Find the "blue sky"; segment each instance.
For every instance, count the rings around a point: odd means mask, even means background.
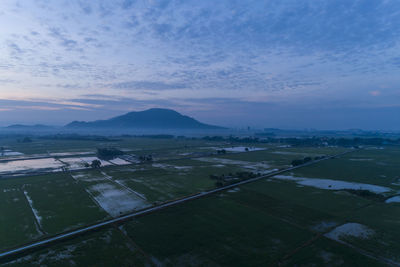
[[[25,0],[21,1],[1,0],[0,6],[0,125],[15,123],[41,123],[61,125],[73,120],[90,120],[107,118],[130,111],[156,107],[171,108],[209,123],[238,127],[249,126],[262,128],[271,127],[294,128],[343,129],[354,128],[400,130],[400,1],[394,0],[320,0],[259,0],[183,1],[145,0],[129,1]]]

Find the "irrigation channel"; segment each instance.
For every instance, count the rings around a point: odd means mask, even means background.
[[[342,156],[349,153],[357,151],[357,149],[346,151],[346,152],[330,156],[317,160],[311,161],[304,164],[269,173],[265,175],[249,179],[211,190],[202,192],[181,198],[169,201],[152,207],[137,211],[112,219],[106,220],[102,222],[98,223],[71,231],[59,234],[49,237],[2,252],[0,252],[0,262],[6,262],[19,255],[22,254],[33,251],[36,249],[47,247],[52,245],[60,241],[82,235],[82,234],[110,226],[114,224],[123,222],[133,218],[152,213],[162,209],[180,204],[189,201],[197,199],[242,185],[250,183],[267,178],[303,167],[318,163],[319,162]]]

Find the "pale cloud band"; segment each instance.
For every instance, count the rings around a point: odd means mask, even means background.
[[[157,106],[174,108],[212,123],[221,123],[225,125],[288,126],[300,127],[296,122],[303,119],[309,127],[330,127],[314,113],[323,106],[326,120],[340,121],[342,115],[337,109],[346,109],[359,117],[343,117],[343,124],[335,123],[332,127],[349,127],[399,129],[397,116],[387,111],[400,107],[399,70],[400,42],[400,2],[394,0],[382,1],[357,0],[321,1],[306,0],[188,1],[101,1],[21,1],[5,0],[0,2],[0,76],[0,114],[11,120],[28,122],[27,116],[21,116],[23,110],[50,111],[57,115],[61,124],[79,115],[87,119],[97,119],[128,111]],[[365,119],[375,116],[384,116],[380,124]],[[234,111],[239,122],[222,114]],[[255,106],[259,112],[262,116],[254,116]],[[288,114],[304,114],[300,118]],[[58,123],[56,119],[49,119],[49,123]]]

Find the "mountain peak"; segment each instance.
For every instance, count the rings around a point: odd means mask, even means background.
[[[68,128],[116,128],[121,129],[125,128],[132,129],[222,129],[222,127],[215,126],[202,123],[188,116],[183,115],[176,111],[171,109],[157,108],[152,108],[144,111],[134,111],[106,120],[101,120],[90,122],[75,121],[67,125]]]

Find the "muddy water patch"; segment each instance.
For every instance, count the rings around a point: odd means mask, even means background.
[[[364,225],[357,223],[347,223],[342,225],[335,228],[335,229],[328,233],[324,235],[326,237],[334,240],[339,241],[346,238],[347,237],[354,237],[362,239],[367,239],[374,235],[375,234],[374,230],[371,229]]]
[[[175,169],[180,170],[186,170],[187,171],[192,169],[194,167],[190,166],[174,166]]]
[[[241,191],[240,190],[240,188],[238,187],[234,187],[236,188],[233,188],[227,191],[229,193],[233,193]]]
[[[153,162],[152,167],[156,168],[160,168],[165,169],[173,168],[173,165],[166,164],[160,163],[154,163]]]
[[[102,171],[101,173],[105,178],[106,179],[110,181],[111,183],[115,183],[122,187],[126,190],[130,192],[143,199],[144,200],[146,200],[146,198],[141,194],[135,191],[126,185],[125,186],[124,180],[113,179],[113,177],[109,175]]]
[[[23,192],[28,202],[35,217],[40,226],[41,226],[42,217],[40,216],[38,211],[34,208],[32,199],[30,197],[28,194],[28,192],[24,190]]]
[[[287,155],[293,155],[306,156],[311,154],[309,153],[297,152],[285,151],[274,151],[270,153],[274,154]]]
[[[226,167],[226,165],[220,164],[214,164],[216,165],[211,165],[211,167],[215,167],[220,168]],[[207,167],[206,165],[205,167]]]
[[[400,196],[396,196],[392,197],[386,200],[385,203],[400,203]]]
[[[3,157],[15,156],[19,156],[24,155],[23,153],[14,151],[7,149],[1,151],[0,149],[0,158]]]
[[[135,191],[126,185],[126,181],[124,180],[113,180],[117,183],[125,188],[129,191],[133,193],[144,200],[148,200],[147,199],[144,194],[138,193],[140,192]],[[133,180],[132,178],[131,180]]]
[[[41,158],[43,159],[20,160],[0,162],[0,174],[4,174],[16,172],[31,172],[47,170],[50,171],[60,171],[64,164],[58,161],[53,158]]]
[[[86,168],[87,163],[82,160],[79,158],[62,158],[58,160],[66,164],[67,168],[70,170],[78,170],[88,168],[87,166]]]
[[[311,229],[318,232],[324,232],[338,225],[338,223],[331,221],[323,221],[319,223],[312,226]]]
[[[226,147],[221,149],[223,149],[230,152],[246,152],[257,151],[266,150],[266,148],[250,147],[241,146],[237,146],[235,147]]]
[[[348,160],[353,161],[372,161],[375,159],[367,158],[351,158]]]
[[[251,162],[238,160],[234,160],[222,158],[197,158],[193,160],[196,160],[204,162],[214,163],[216,164],[212,166],[216,166],[221,165],[221,167],[227,165],[235,165],[245,169],[262,173],[269,172],[270,172],[270,165],[266,163],[262,162]]]
[[[141,198],[125,189],[109,183],[102,183],[91,186],[87,189],[99,205],[108,213],[112,216],[115,217],[127,212],[144,208],[150,206],[150,205]]]
[[[43,229],[42,226],[41,221],[42,223],[42,218],[39,214],[39,213],[34,207],[33,202],[28,193],[25,189],[23,192],[25,196],[26,200],[27,200],[30,207],[34,216],[35,220],[36,231],[40,234],[45,234],[45,232],[41,229]]]
[[[107,179],[103,174],[95,173],[95,174],[88,172],[87,173],[83,172],[82,173],[78,172],[80,173],[73,173],[70,175],[74,178],[73,179],[86,182],[106,181],[107,181]]]
[[[116,165],[127,165],[131,164],[131,163],[123,159],[119,158],[116,158],[108,161]]]
[[[90,155],[96,153],[93,151],[87,151],[85,152],[59,152],[49,153],[50,156],[60,157],[67,156],[77,156],[86,155]]]
[[[108,161],[102,160],[97,157],[70,157],[68,158],[59,158],[59,162],[60,161],[66,164],[68,169],[71,170],[79,170],[89,168],[92,163],[94,160],[98,160],[101,162],[101,166],[109,166],[113,164]]]
[[[297,177],[286,175],[277,175],[273,177],[274,179],[294,181],[299,184],[306,186],[309,186],[321,189],[332,190],[343,190],[347,189],[358,190],[367,190],[376,194],[389,192],[393,189],[386,187],[369,184],[342,181],[338,180],[325,179],[315,178]]]

